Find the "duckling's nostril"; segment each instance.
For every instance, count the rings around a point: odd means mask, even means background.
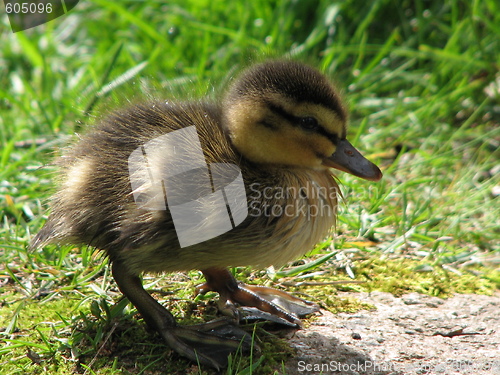
[[[341,170],[359,177],[369,180],[377,181],[383,176],[379,168],[371,162],[366,159],[345,139],[342,139],[337,146],[336,152],[329,157],[323,160],[323,165]]]

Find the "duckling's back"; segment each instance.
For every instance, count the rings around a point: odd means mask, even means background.
[[[122,249],[124,237],[131,243],[143,241],[143,236],[152,236],[150,228],[134,233],[123,231],[130,220],[137,226],[143,222],[145,227],[150,225],[155,213],[146,211],[138,212],[131,190],[128,161],[131,153],[153,139],[180,129],[195,126],[203,149],[207,158],[213,162],[223,160],[235,162],[237,157],[220,126],[220,110],[217,106],[206,103],[187,103],[171,104],[167,102],[152,102],[138,105],[111,114],[80,139],[73,147],[68,149],[56,163],[60,169],[58,189],[51,202],[51,213],[45,225],[32,241],[33,249],[51,242],[87,244],[108,251],[112,258]],[[167,222],[162,233],[171,231]]]

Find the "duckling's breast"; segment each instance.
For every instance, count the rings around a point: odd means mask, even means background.
[[[318,171],[302,169],[284,169],[275,171],[274,178],[250,182],[248,198],[249,206],[249,214],[248,237],[253,239],[255,247],[246,260],[250,264],[257,266],[282,265],[299,257],[313,249],[315,245],[326,237],[335,223],[339,188],[333,176],[327,171]],[[260,236],[251,234],[253,228],[265,228]]]

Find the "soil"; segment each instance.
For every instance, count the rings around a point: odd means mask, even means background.
[[[371,304],[377,309],[369,311],[364,310],[353,314],[345,313],[334,314],[325,311],[306,328],[288,333],[288,340],[298,354],[286,364],[286,375],[319,374],[343,374],[347,375],[362,374],[374,375],[417,374],[500,374],[500,291],[493,296],[477,295],[455,295],[451,298],[445,299],[414,293],[396,297],[389,293],[374,292],[349,295]]]

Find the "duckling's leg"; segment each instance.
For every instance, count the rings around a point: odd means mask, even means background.
[[[300,321],[298,317],[307,315],[319,310],[319,306],[312,302],[301,299],[279,290],[271,288],[259,286],[254,286],[240,283],[236,280],[228,269],[216,268],[209,268],[202,271],[206,279],[206,283],[201,285],[197,288],[198,292],[203,293],[209,291],[217,291],[220,295],[220,303],[225,304],[229,301],[245,306],[253,307],[267,314],[260,314],[254,309],[247,309],[243,317],[244,320],[250,315],[255,318],[262,318],[289,325],[300,326]],[[273,316],[279,317],[278,321],[277,319],[268,319]]]
[[[226,319],[221,319],[204,324],[181,327],[177,325],[172,314],[162,306],[144,290],[140,279],[137,275],[131,274],[120,262],[114,262],[112,268],[114,278],[120,290],[137,309],[150,328],[159,332],[168,345],[180,354],[196,362],[219,369],[226,366],[228,355],[240,349],[245,352],[249,352],[252,344],[251,336]]]

